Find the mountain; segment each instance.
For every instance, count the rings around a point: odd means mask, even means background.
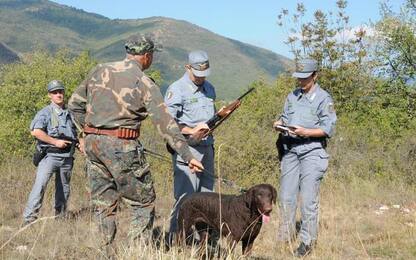
[[[18,54],[12,50],[6,45],[4,43],[0,42],[0,64],[6,64],[15,62],[20,60]]]
[[[123,43],[130,35],[140,33],[152,33],[156,42],[163,45],[163,51],[156,54],[153,67],[161,71],[166,86],[180,77],[185,72],[183,67],[187,60],[187,53],[192,50],[199,49],[206,50],[209,54],[212,73],[209,79],[216,87],[218,97],[224,99],[230,99],[237,96],[253,81],[261,77],[270,80],[274,79],[279,73],[286,70],[292,63],[290,59],[261,48],[221,36],[210,31],[185,21],[161,17],[154,17],[142,19],[110,19],[99,15],[45,0],[0,0],[0,41],[22,54],[28,53],[40,48],[49,50],[53,52],[61,48],[66,48],[75,54],[87,49],[101,62],[121,59],[125,55]]]

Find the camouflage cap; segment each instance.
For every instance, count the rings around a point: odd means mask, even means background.
[[[65,90],[65,88],[62,82],[58,80],[53,80],[48,83],[47,88],[48,92],[51,92],[57,90]]]
[[[146,35],[135,35],[128,38],[125,44],[125,48],[127,53],[134,55],[142,55],[148,52],[161,51],[161,46],[156,46],[150,36]]]

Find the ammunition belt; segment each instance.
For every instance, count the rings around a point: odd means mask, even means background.
[[[85,125],[87,126],[84,126],[84,133],[89,134],[104,135],[116,137],[122,139],[137,139],[140,135],[140,131],[138,130],[126,128],[115,128],[113,129],[97,128],[89,126]]]

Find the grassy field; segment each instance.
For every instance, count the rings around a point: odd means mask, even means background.
[[[321,191],[321,207],[319,240],[316,248],[311,255],[310,259],[416,259],[416,189],[400,182],[387,182],[380,179],[363,179],[352,175],[348,179],[335,177],[330,170],[323,183]],[[101,255],[96,240],[98,233],[93,217],[87,212],[74,219],[62,220],[53,219],[53,196],[54,180],[50,181],[41,214],[41,219],[24,229],[20,227],[22,220],[22,213],[35,176],[35,169],[28,160],[12,160],[1,166],[0,183],[0,259],[92,259]],[[127,208],[122,207],[119,216],[119,231],[116,238],[118,259],[184,259],[197,258],[194,248],[183,249],[175,248],[169,251],[155,247],[137,243],[129,244],[126,239],[128,224]],[[296,245],[281,245],[276,242],[277,228],[279,223],[278,208],[274,208],[271,223],[264,225],[261,232],[254,245],[251,259],[285,259],[292,258],[291,252]],[[159,172],[153,171],[158,195],[157,204],[157,218],[154,229],[161,231],[166,230],[167,220],[172,202],[171,187],[171,177],[165,178],[169,170],[169,164]],[[82,158],[77,158],[71,184],[72,190],[69,206],[70,210],[75,211],[89,204]],[[240,245],[234,253],[228,256],[228,259],[242,259]],[[234,191],[221,187],[226,194]]]

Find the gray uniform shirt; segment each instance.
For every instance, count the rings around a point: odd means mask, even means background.
[[[165,102],[171,115],[174,117],[178,124],[185,125],[193,128],[199,123],[203,123],[207,121],[215,115],[215,107],[214,103],[216,96],[214,87],[205,79],[203,86],[196,86],[190,79],[188,73],[185,73],[182,78],[170,85],[165,96]],[[200,145],[212,145],[214,141],[212,135],[211,135],[201,141]]]
[[[50,104],[38,112],[32,121],[30,125],[30,130],[39,129],[44,131],[48,135],[52,137],[61,139],[63,138],[59,138],[63,136],[76,140],[76,130],[75,126],[67,109],[66,108],[62,109],[54,103]],[[74,154],[74,149],[71,149],[71,151],[67,153],[49,153],[52,155],[62,157],[70,157]],[[53,147],[53,145],[49,144],[39,141],[38,144],[42,147]],[[52,115],[53,112],[56,115]]]
[[[295,125],[311,129],[322,129],[325,133],[327,137],[331,137],[333,135],[337,118],[335,113],[333,100],[330,95],[317,84],[315,84],[309,93],[303,93],[300,87],[289,94],[286,100],[281,118],[284,124],[290,126],[295,126]],[[319,143],[313,143],[307,144],[305,148],[310,149],[316,148]]]

